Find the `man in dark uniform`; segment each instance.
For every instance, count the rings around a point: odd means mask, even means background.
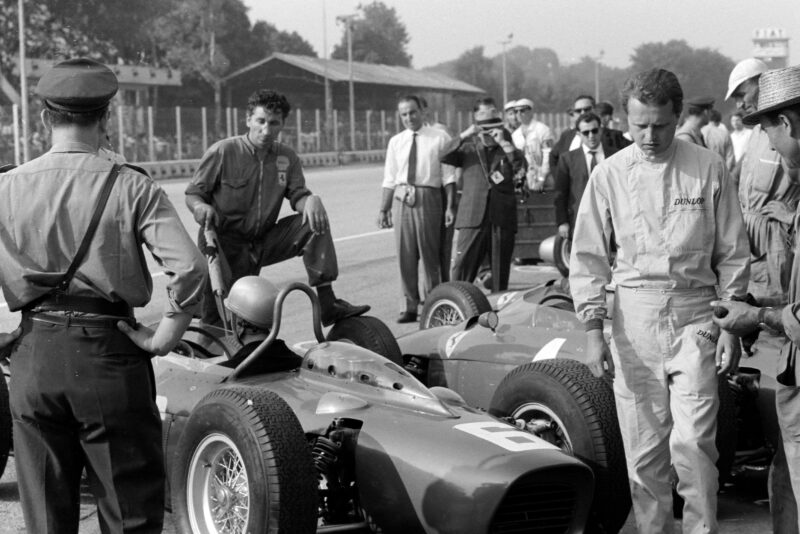
[[[11,406],[14,444],[20,499],[28,532],[78,532],[81,474],[85,466],[97,504],[101,532],[157,533],[162,531],[165,480],[160,417],[156,404],[151,355],[168,353],[181,337],[201,299],[206,276],[206,263],[187,233],[165,193],[144,172],[128,166],[118,167],[98,154],[109,120],[108,105],[117,90],[117,79],[109,68],[86,58],[60,62],[41,77],[37,90],[43,101],[42,121],[52,133],[52,148],[48,153],[0,176],[0,282],[10,311],[22,311],[21,335],[11,348]],[[144,243],[167,274],[167,305],[155,331],[134,323],[132,308],[148,304],[153,284],[141,249]]]
[[[204,247],[204,229],[216,227],[226,263],[223,267],[227,288],[244,275],[258,275],[262,267],[302,255],[310,285],[317,288],[320,301],[323,325],[327,326],[346,317],[361,315],[369,310],[369,305],[355,306],[335,296],[330,283],[338,278],[338,264],[327,215],[321,200],[307,188],[300,159],[292,149],[277,140],[290,110],[290,105],[283,95],[267,90],[259,90],[249,97],[247,108],[247,134],[222,140],[211,146],[204,155],[186,192],[186,203],[200,226],[199,244]],[[220,319],[209,283],[203,303],[202,319],[205,324],[218,324]],[[289,201],[296,214],[277,220],[284,198]]]
[[[713,106],[715,100],[711,97],[695,97],[686,100],[687,108],[687,114],[682,125],[675,131],[675,138],[684,140],[705,148],[709,148],[701,129],[709,123],[709,113]]]
[[[498,272],[491,273],[499,282],[499,290],[507,289],[515,234],[517,229],[515,188],[514,179],[518,172],[525,169],[526,163],[523,153],[515,148],[499,114],[494,108],[475,111],[475,123],[450,142],[443,150],[442,163],[462,168],[463,189],[455,224],[458,233],[454,263],[451,274],[451,280],[473,281],[486,255],[493,257],[493,228],[499,229],[498,251],[500,263]]]

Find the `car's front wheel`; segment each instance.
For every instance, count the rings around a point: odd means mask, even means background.
[[[210,393],[199,403],[190,416],[176,449],[171,481],[173,509],[177,528],[181,533],[210,534],[257,532],[262,533],[314,533],[317,525],[317,483],[311,455],[300,424],[290,407],[277,395],[271,392],[248,387],[225,387]]]
[[[500,383],[491,402],[490,414],[501,417],[510,417],[524,422],[525,428],[580,459],[592,468],[595,476],[595,489],[589,531],[618,532],[625,522],[630,510],[631,502],[624,451],[617,421],[613,390],[607,381],[593,376],[586,365],[574,360],[556,359],[525,364],[511,371]]]
[[[474,284],[462,281],[455,281],[441,284],[435,287],[426,298],[420,318],[420,328],[424,329],[446,325],[456,324],[470,318],[491,310],[492,308],[485,294]]]

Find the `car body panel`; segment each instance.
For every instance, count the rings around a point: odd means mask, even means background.
[[[305,433],[323,435],[333,419],[343,417],[362,421],[355,454],[356,476],[362,507],[385,532],[487,532],[497,511],[512,488],[518,488],[523,479],[542,485],[569,485],[575,492],[574,520],[569,532],[580,532],[590,505],[593,483],[590,468],[546,442],[465,404],[457,395],[439,397],[398,366],[376,354],[346,342],[326,342],[312,346],[299,369],[236,379],[235,384],[267,389],[279,395],[294,411]],[[159,408],[164,422],[165,446],[168,468],[184,425],[194,406],[208,393],[226,385],[232,369],[223,366],[224,361],[197,360],[173,354],[156,360],[155,370]]]

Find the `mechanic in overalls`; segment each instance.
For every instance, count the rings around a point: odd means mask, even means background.
[[[684,498],[683,533],[717,532],[716,418],[719,404],[717,374],[736,370],[741,352],[738,337],[721,331],[712,321],[710,302],[716,299],[715,284],[724,299],[745,297],[749,271],[749,250],[738,200],[721,157],[704,148],[673,138],[683,102],[683,92],[674,73],[656,68],[631,77],[623,88],[623,101],[634,143],[600,163],[592,173],[578,211],[570,267],[570,282],[576,310],[587,331],[587,362],[594,375],[613,374],[618,419],[624,444],[636,523],[640,533],[673,533],[671,464],[678,474],[677,492]],[[606,284],[616,283],[610,351],[602,329],[607,315]],[[609,240],[613,230],[617,244],[616,261],[610,266]]]
[[[116,76],[105,66],[88,59],[73,59],[57,64],[40,78],[37,90],[43,101],[42,121],[52,134],[51,151],[0,176],[0,282],[10,311],[22,311],[21,335],[12,347],[10,400],[19,494],[28,533],[77,533],[79,522],[81,474],[85,466],[96,501],[101,532],[158,533],[162,532],[165,479],[160,417],[155,402],[155,386],[150,357],[168,352],[179,340],[201,300],[207,272],[205,261],[180,221],[166,194],[145,172],[133,167],[116,165],[98,154],[109,121],[108,105],[118,88]],[[146,305],[151,298],[152,283],[141,245],[146,245],[166,274],[166,306],[155,330],[135,324],[132,308]]]

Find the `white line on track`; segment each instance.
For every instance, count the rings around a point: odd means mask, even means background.
[[[381,230],[348,236],[336,239],[333,239],[335,243],[364,238],[370,237],[387,233],[392,231],[390,228]],[[151,272],[150,274],[152,278],[160,277],[164,275],[163,271],[158,271],[156,272]],[[0,303],[0,309],[8,307],[7,303],[4,301]]]

